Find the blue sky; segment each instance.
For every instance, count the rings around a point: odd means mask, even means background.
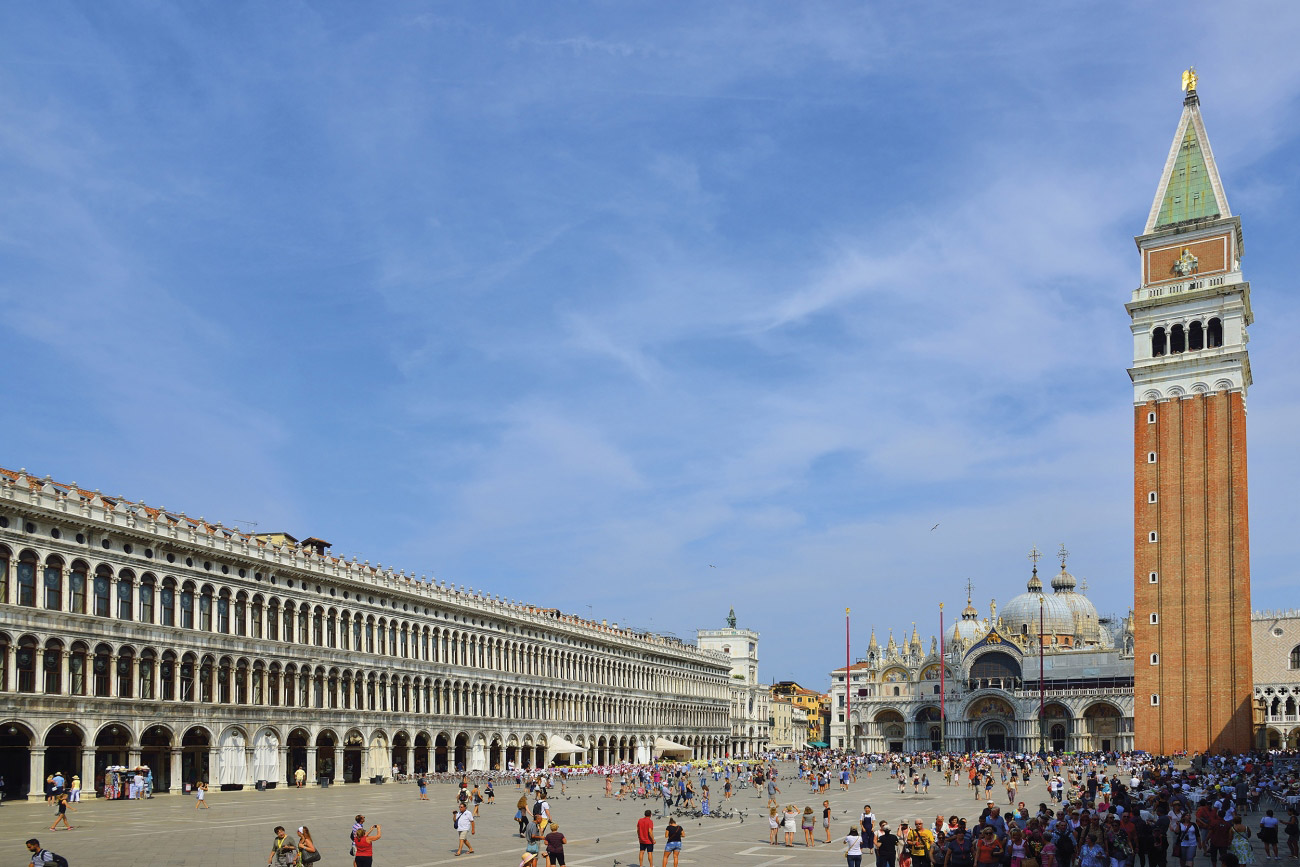
[[[1198,65],[1204,115],[1234,213],[1242,214],[1255,311],[1249,415],[1254,606],[1300,606],[1292,549],[1300,419],[1295,252],[1300,8],[1292,4],[1157,4],[567,3],[287,3],[11,4],[0,10],[0,337],[8,351],[3,464],[215,520],[330,539],[335,551],[584,615],[685,636],[721,622],[729,607],[761,634],[762,676],[822,686],[842,658],[843,607],[854,606],[855,642],[864,648],[868,628],[935,631],[938,599],[959,611],[970,579],[980,609],[1024,590],[1028,548],[1066,544],[1101,611],[1124,614],[1131,598],[1131,344],[1124,305],[1139,276],[1135,249],[1181,109],[1180,71]]]

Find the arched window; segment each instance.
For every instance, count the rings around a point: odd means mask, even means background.
[[[130,648],[120,649],[116,664],[116,672],[118,683],[118,696],[122,698],[132,698],[134,673],[133,668],[134,654]]]
[[[246,595],[242,592],[235,598],[234,609],[234,630],[236,635],[241,636],[247,636],[247,610]]]
[[[146,700],[153,700],[155,696],[154,683],[155,652],[146,648],[141,655],[138,665],[138,672],[139,698]]]
[[[38,661],[38,647],[35,639],[29,636],[20,640],[16,656],[17,682],[19,692],[32,693],[36,691],[36,672]]]
[[[37,556],[33,551],[24,551],[20,556],[17,571],[17,604],[21,606],[36,607],[36,589]]]
[[[1170,330],[1170,354],[1176,354],[1184,352],[1186,348],[1185,333],[1182,324],[1175,324]]]
[[[312,618],[312,644],[316,646],[323,646],[323,614],[321,609],[317,608],[313,613]]]
[[[155,611],[155,577],[147,573],[142,576],[139,588],[139,620],[144,623],[153,623]]]
[[[1294,670],[1296,669],[1300,669],[1300,645],[1298,645],[1292,649],[1289,659],[1289,668]]]
[[[1165,356],[1167,349],[1167,341],[1165,329],[1162,327],[1158,327],[1153,330],[1151,337],[1152,356],[1156,357]]]
[[[1189,350],[1199,350],[1204,348],[1204,330],[1201,321],[1193,321],[1189,327],[1188,338],[1188,346]]]
[[[44,607],[48,610],[61,611],[63,602],[62,593],[63,561],[57,557],[49,557],[46,561],[44,572]]]
[[[110,603],[111,569],[105,565],[101,565],[96,571],[93,583],[93,605],[92,614],[101,617],[110,617]]]
[[[111,650],[107,645],[101,644],[96,647],[92,665],[92,672],[93,694],[98,697],[106,697],[110,695],[112,672]]]
[[[131,572],[124,572],[119,575],[117,590],[118,608],[118,619],[129,621],[133,619],[133,603],[134,589]]]
[[[217,632],[224,634],[230,634],[230,601],[228,592],[223,591],[221,595],[217,600]]]
[[[215,666],[211,656],[206,656],[202,659],[199,671],[199,701],[203,703],[212,703],[214,699],[214,688]]]
[[[7,547],[0,545],[0,603],[7,604],[9,601],[9,569],[12,553]],[[4,676],[0,674],[0,679]]]
[[[263,601],[261,595],[255,595],[252,600],[250,629],[251,637],[259,639],[263,638]]]
[[[268,601],[266,625],[267,629],[267,638],[270,640],[278,640],[280,616],[278,601],[274,598]]]
[[[193,657],[187,655],[181,662],[179,668],[179,699],[183,702],[193,702],[195,697],[194,683],[195,675],[195,669]]]
[[[166,578],[160,591],[160,602],[161,626],[175,627],[175,612],[176,594],[174,582],[171,578]]]
[[[1207,331],[1207,346],[1210,348],[1218,348],[1223,346],[1223,332],[1222,323],[1220,319],[1216,317],[1209,320]]]
[[[86,597],[88,565],[81,561],[74,561],[69,578],[70,612],[80,614],[86,614]]]
[[[187,629],[194,629],[194,593],[191,585],[185,585],[180,594],[180,627]],[[192,701],[192,698],[181,700]]]
[[[222,658],[219,665],[217,677],[217,702],[223,704],[227,704],[231,702],[231,693],[230,689],[232,672],[231,661],[229,658]]]
[[[73,644],[69,658],[69,694],[76,696],[86,696],[86,675],[88,663],[88,649],[85,644],[78,642]]]
[[[159,667],[161,690],[160,690],[162,701],[175,701],[176,693],[176,663],[174,655],[171,651],[167,651],[164,655]]]
[[[199,600],[199,631],[212,632],[213,599],[212,588],[208,586],[203,586]]]
[[[44,692],[48,694],[60,694],[62,690],[62,666],[63,646],[60,641],[52,639],[46,642],[43,661],[44,683]]]

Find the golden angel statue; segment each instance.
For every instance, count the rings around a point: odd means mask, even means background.
[[[1182,89],[1185,91],[1195,91],[1197,86],[1198,76],[1195,67],[1191,67],[1182,73]]]

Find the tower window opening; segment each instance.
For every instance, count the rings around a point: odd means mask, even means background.
[[[1158,539],[1157,534],[1154,530],[1149,533],[1149,543],[1155,543]]]
[[[1186,337],[1183,325],[1179,324],[1174,326],[1170,329],[1169,350],[1171,354],[1177,354],[1186,351]]]
[[[1152,356],[1157,357],[1164,356],[1167,350],[1166,333],[1164,327],[1158,327],[1153,330],[1151,337]]]
[[[1149,572],[1149,583],[1154,584],[1158,583],[1158,572]]]
[[[1153,451],[1148,453],[1147,460],[1148,458],[1148,462],[1153,464],[1157,462],[1157,453]]]
[[[1223,332],[1222,323],[1220,319],[1216,317],[1209,320],[1207,331],[1207,347],[1212,348],[1218,348],[1223,346]]]
[[[1158,613],[1152,612],[1149,616],[1149,621],[1151,625],[1158,625],[1159,621],[1159,617]]]
[[[1151,694],[1150,698],[1150,702],[1151,706],[1159,706],[1159,694]]]
[[[1151,491],[1148,495],[1148,503],[1153,504],[1157,502],[1157,492]]]
[[[1194,321],[1190,326],[1188,336],[1188,348],[1191,350],[1200,350],[1204,348],[1204,331],[1201,321]]]
[[[1150,425],[1156,423],[1157,418],[1156,414],[1154,411],[1148,413],[1147,417],[1147,421]]]
[[[1159,664],[1159,653],[1152,653],[1150,656],[1150,664],[1154,666]]]

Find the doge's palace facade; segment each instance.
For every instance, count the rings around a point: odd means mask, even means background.
[[[406,772],[648,760],[665,739],[699,757],[721,757],[729,747],[730,660],[669,638],[424,580],[391,568],[331,556],[326,542],[253,534],[0,468],[0,768],[8,797],[20,797],[55,771],[80,774],[88,795],[107,766],[148,764],[161,791],[202,780],[231,789],[264,780],[284,784],[300,766],[311,781],[356,782],[387,774],[394,764]]]

